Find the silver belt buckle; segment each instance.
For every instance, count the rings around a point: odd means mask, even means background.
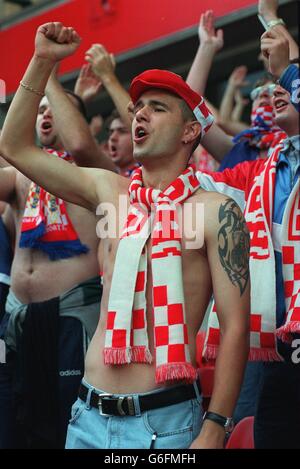
[[[107,414],[103,413],[102,408],[102,399],[108,398],[112,397],[112,394],[107,393],[99,394],[98,405],[99,414],[103,416],[110,416],[110,414]]]
[[[126,398],[127,401],[128,407],[128,415],[130,416],[134,416],[135,414],[135,409],[134,405],[133,398],[132,396],[121,396],[118,398],[117,407],[118,411],[120,416],[124,416],[127,415],[124,411],[122,407],[123,402]]]
[[[126,398],[127,399],[128,405],[128,412],[130,416],[134,416],[135,414],[135,410],[133,400],[134,399],[130,396],[121,396],[116,399],[118,399],[117,404],[117,409],[119,413],[120,416],[124,416],[128,415],[124,411],[122,407],[123,402]],[[104,394],[99,395],[98,403],[98,407],[99,413],[100,415],[108,417],[112,415],[113,414],[107,414],[103,412],[102,407],[102,401],[103,399],[113,397],[113,394],[106,393],[102,393]]]

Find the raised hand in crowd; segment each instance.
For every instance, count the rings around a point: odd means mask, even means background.
[[[108,53],[108,52],[104,46],[100,44],[93,44],[90,48],[86,53],[85,58],[92,66],[92,70],[97,77],[100,78],[104,85],[111,77],[115,75],[115,60],[113,54]]]
[[[59,22],[51,22],[40,26],[37,31],[35,39],[35,57],[42,59],[46,59],[54,63],[67,57],[75,53],[79,46],[81,41],[81,39],[77,32],[71,27],[65,27]]]
[[[216,52],[222,49],[224,44],[223,33],[222,29],[215,30],[215,20],[214,13],[211,9],[202,14],[200,20],[198,32],[200,44],[204,44],[213,48],[215,52]]]
[[[261,49],[262,53],[268,60],[270,72],[277,78],[279,78],[279,84],[290,93],[291,102],[297,111],[300,112],[299,95],[300,80],[299,71],[299,67],[292,63],[291,64],[289,59],[291,54],[290,51],[291,45],[286,36],[275,28],[272,29],[264,33],[261,39]]]
[[[102,87],[102,83],[98,76],[94,73],[90,64],[84,64],[81,68],[77,79],[75,84],[74,91],[86,104],[91,101],[95,99]]]
[[[236,117],[238,114],[240,118],[240,116],[245,104],[241,105],[242,102],[242,96],[240,91],[242,87],[246,86],[248,83],[245,79],[248,71],[247,66],[242,65],[235,68],[231,74],[221,102],[218,123],[223,129],[227,134],[234,135],[247,128],[247,125],[239,121]],[[236,109],[235,108],[236,98],[236,95],[238,91],[241,97],[238,108]],[[235,110],[235,117],[233,119],[233,114],[234,108]]]
[[[283,19],[279,18],[278,13],[278,0],[258,0],[258,13],[263,17],[267,24],[268,30],[273,29],[283,34],[289,42],[290,50],[290,59],[298,58],[299,54],[299,48],[297,42],[293,38],[286,27]]]
[[[246,80],[246,78],[248,71],[247,67],[243,65],[236,67],[231,74],[229,78],[229,85],[235,89],[236,90],[248,85],[248,83]]]
[[[204,95],[208,77],[215,54],[222,49],[224,43],[223,38],[223,30],[221,29],[215,30],[215,20],[213,10],[209,10],[201,15],[200,19],[198,32],[200,44],[186,81],[191,87],[193,89],[203,95]]]
[[[237,122],[241,121],[242,116],[244,108],[249,104],[250,100],[244,97],[240,89],[238,89],[235,93],[234,97],[235,101],[235,105],[231,116],[233,122]]]
[[[128,114],[127,107],[130,100],[129,94],[127,92],[116,76],[115,71],[116,63],[113,54],[109,53],[103,45],[94,43],[86,53],[85,58],[91,65],[94,73],[101,81],[106,90],[110,96],[125,126],[131,129],[132,116]]]
[[[279,31],[273,28],[264,33],[261,38],[261,50],[264,56],[268,59],[269,65],[269,71],[274,77],[278,78],[289,64],[289,42],[286,37]]]

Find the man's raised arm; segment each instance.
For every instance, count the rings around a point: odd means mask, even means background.
[[[223,46],[223,30],[215,31],[213,10],[209,10],[201,15],[199,26],[199,36],[200,44],[187,77],[186,81],[192,89],[202,95],[205,95],[207,81],[213,60],[215,55]],[[215,122],[200,143],[218,162],[222,162],[223,158],[231,149],[233,145],[232,140]]]
[[[98,76],[114,103],[123,123],[131,130],[132,119],[132,115],[128,113],[128,105],[131,101],[130,96],[117,77],[115,71],[115,63],[112,54],[109,54],[103,45],[99,44],[94,44],[86,53],[86,60],[92,65],[92,69],[96,76]]]
[[[98,198],[95,179],[95,170],[83,169],[67,163],[60,158],[48,155],[35,145],[35,123],[39,104],[51,72],[56,63],[60,60],[74,53],[80,44],[80,38],[73,28],[68,28],[59,23],[51,22],[39,27],[36,34],[34,54],[9,109],[1,135],[0,144],[0,154],[8,161],[28,177],[51,193],[73,203],[78,204],[93,210],[98,204]]]
[[[46,89],[46,94],[48,98],[56,125],[59,130],[59,134],[65,150],[72,155],[77,165],[85,167],[91,167],[105,169],[113,171],[116,169],[110,158],[103,153],[97,144],[91,133],[87,122],[85,118],[69,97],[58,80],[54,72],[52,72],[48,81]]]

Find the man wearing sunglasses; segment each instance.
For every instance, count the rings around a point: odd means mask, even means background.
[[[242,131],[233,138],[233,145],[231,149],[224,157],[220,166],[219,170],[222,171],[226,168],[233,168],[235,165],[244,161],[253,161],[259,158],[267,158],[269,149],[275,146],[282,139],[286,137],[285,133],[274,123],[274,112],[272,104],[273,93],[276,85],[269,77],[264,77],[264,83],[254,88],[251,92],[250,97],[252,101],[251,123],[251,127]]]
[[[250,97],[254,105],[254,101],[262,95],[260,94],[265,94],[272,98],[274,90],[276,86],[276,84],[274,83],[267,83],[267,84],[255,87],[251,92],[250,95]]]

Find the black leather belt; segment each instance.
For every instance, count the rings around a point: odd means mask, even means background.
[[[166,388],[158,392],[145,394],[138,396],[140,411],[143,412],[153,409],[172,405],[192,399],[196,398],[196,392],[193,384],[183,384],[170,388]],[[112,394],[106,393],[99,394],[94,391],[92,391],[90,399],[90,405],[93,407],[98,408],[101,415],[128,416],[132,416],[136,415],[133,396],[116,396]],[[79,398],[86,402],[89,390],[89,388],[82,383],[79,389]],[[196,384],[200,395],[201,393],[201,388],[200,383],[198,380]]]

